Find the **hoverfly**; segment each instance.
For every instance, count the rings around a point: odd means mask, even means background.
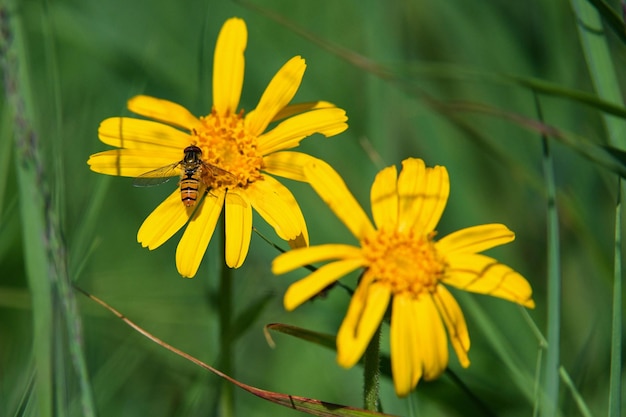
[[[201,181],[209,188],[208,180],[215,177],[224,176],[234,180],[235,178],[233,174],[218,167],[207,163],[202,160],[202,151],[198,146],[190,145],[184,149],[184,155],[181,161],[147,172],[135,178],[133,185],[139,187],[160,185],[168,181],[175,176],[180,176],[180,183],[181,201],[187,207],[193,207],[196,203],[198,196],[198,191]]]

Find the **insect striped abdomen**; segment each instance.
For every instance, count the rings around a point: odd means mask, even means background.
[[[200,172],[199,168],[194,170],[187,170],[182,177],[180,181],[181,200],[186,207],[191,207],[195,205],[197,200],[199,184]]]

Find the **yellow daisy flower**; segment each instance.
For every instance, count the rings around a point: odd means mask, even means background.
[[[136,177],[180,176],[182,185],[149,215],[137,233],[138,242],[152,250],[160,246],[180,229],[187,225],[176,251],[176,265],[182,277],[194,277],[213,233],[221,211],[225,208],[225,225],[226,231],[225,254],[227,266],[235,268],[241,266],[246,257],[250,243],[253,208],[273,227],[278,235],[295,247],[309,244],[306,225],[300,209],[291,192],[269,174],[305,181],[301,167],[315,158],[302,153],[285,151],[298,145],[303,138],[318,132],[328,137],[341,133],[347,128],[345,111],[323,101],[293,105],[288,105],[298,89],[305,71],[305,61],[299,56],[292,57],[274,76],[254,110],[246,114],[238,109],[244,74],[244,52],[247,41],[247,29],[243,19],[231,18],[225,22],[218,37],[214,55],[213,90],[213,108],[207,116],[196,117],[183,107],[173,102],[142,95],[129,99],[128,108],[134,113],[156,120],[152,121],[125,117],[115,117],[104,120],[99,127],[99,139],[106,144],[119,148],[91,155],[88,162],[92,170],[103,174]],[[270,122],[283,120],[269,131]]]
[[[397,396],[406,396],[422,378],[430,380],[440,375],[448,365],[448,349],[445,329],[462,367],[469,366],[468,355],[470,340],[462,311],[445,285],[472,292],[493,295],[533,309],[532,290],[525,278],[507,266],[479,252],[514,240],[514,233],[502,224],[487,224],[463,229],[435,241],[435,228],[444,210],[449,194],[449,178],[445,167],[426,168],[423,160],[410,158],[403,161],[403,169],[398,177],[395,165],[385,168],[376,177],[371,189],[371,203],[374,225],[370,220],[337,173],[323,161],[312,162],[304,168],[305,175],[318,194],[360,242],[360,246],[331,244],[295,249],[279,256],[273,262],[273,273],[282,274],[315,262],[332,261],[289,287],[284,297],[286,310],[294,309],[343,276],[360,268],[364,270],[337,336],[337,360],[344,368],[352,367],[361,357],[391,303],[390,346],[394,385]]]

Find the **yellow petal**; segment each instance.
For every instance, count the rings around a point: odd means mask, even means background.
[[[445,208],[449,195],[450,186],[448,173],[445,167],[440,166],[436,166],[427,170],[426,175],[426,192],[424,200],[424,204],[419,220],[414,227],[427,233],[433,231],[438,223]]]
[[[349,368],[356,364],[363,354],[372,336],[379,326],[382,320],[388,305],[390,298],[390,290],[387,285],[376,283],[369,285],[363,285],[363,281],[353,296],[346,316],[337,334],[337,360],[340,365],[346,368]]]
[[[373,218],[378,230],[386,226],[390,230],[396,227],[397,222],[398,210],[397,177],[397,171],[395,166],[391,166],[380,171],[377,175],[371,188],[370,198]]]
[[[408,296],[400,294],[394,297],[392,305],[392,313],[390,335],[390,341],[391,357],[393,380],[396,393],[398,397],[405,397],[414,388],[421,377],[422,371],[422,360],[419,356],[420,349],[415,343],[417,339],[416,334],[417,318],[413,316],[415,311],[411,304],[412,302]]]
[[[413,225],[413,228],[421,233],[428,233],[432,232],[439,221],[448,201],[448,197],[450,194],[450,180],[448,177],[448,171],[443,166],[437,166],[432,168],[426,168],[423,183],[418,195],[419,201],[418,206],[419,210],[416,214]]]
[[[118,149],[101,152],[93,155],[92,154],[87,162],[92,171],[104,174],[131,177],[137,177],[149,171],[178,162],[182,157],[182,151],[173,149],[168,150],[145,152],[147,151],[136,149]]]
[[[263,159],[264,171],[273,175],[279,176],[293,180],[305,182],[306,178],[303,172],[303,167],[308,163],[316,161],[318,159],[302,152],[285,151],[280,152],[276,152],[266,156]]]
[[[152,250],[160,246],[184,226],[192,212],[189,207],[185,207],[181,200],[180,190],[176,190],[165,200],[146,218],[139,230],[137,236],[137,240],[142,246]]]
[[[447,258],[448,268],[443,282],[463,290],[497,297],[514,302],[529,308],[534,308],[534,302],[532,298],[532,290],[530,285],[524,277],[509,267],[492,258],[478,254],[456,254]]]
[[[347,129],[347,118],[344,110],[337,108],[327,108],[307,112],[297,115],[285,120],[268,132],[258,137],[259,144],[258,151],[265,155],[278,151],[293,148],[299,145],[300,141],[306,137],[316,133],[319,133],[327,137],[336,135]]]
[[[137,114],[157,120],[186,129],[190,131],[195,128],[201,129],[202,125],[198,118],[192,114],[184,107],[176,103],[166,100],[144,95],[139,95],[130,99],[127,104],[129,110]]]
[[[358,247],[340,244],[325,244],[316,246],[288,251],[276,257],[272,263],[272,272],[277,275],[286,273],[303,266],[312,264],[318,262],[334,259],[362,259],[362,250]]]
[[[437,250],[441,253],[450,256],[457,254],[465,254],[478,253],[491,248],[508,243],[514,240],[515,234],[505,226],[501,224],[486,224],[462,229],[446,236],[435,243]]]
[[[262,180],[257,181],[249,185],[245,190],[245,192],[253,208],[262,216],[269,225],[273,227],[280,238],[284,240],[291,240],[296,239],[299,235],[303,235],[308,243],[308,234],[305,221],[297,202],[289,190],[271,176],[265,175]]]
[[[422,295],[420,298],[412,302],[417,325],[414,327],[417,338],[417,345],[420,351],[420,355],[423,359],[422,369],[424,380],[432,380],[438,377],[447,368],[449,354],[447,341],[443,322],[430,295]]]
[[[397,184],[398,200],[398,231],[407,231],[412,228],[415,221],[423,205],[423,199],[425,183],[426,168],[424,163],[421,159],[409,158],[402,162],[403,168],[400,173]]]
[[[247,115],[245,120],[248,131],[252,135],[257,136],[264,132],[270,122],[293,98],[299,87],[306,68],[305,61],[299,56],[295,56],[286,63],[283,66],[275,75],[265,90],[256,108]]]
[[[425,168],[423,161],[419,159],[409,158],[403,161],[403,169],[398,179],[399,207],[399,230],[402,231],[413,228],[422,234],[426,234],[434,230],[444,210],[449,194],[449,180],[447,171],[445,167],[437,166],[430,168]]]
[[[172,127],[161,123],[146,120],[123,117],[115,117],[104,120],[99,127],[98,134],[101,141],[106,144],[120,148],[145,150],[146,153],[155,150],[170,149],[180,154],[180,159],[182,159],[183,151],[185,147],[191,145],[191,137],[190,135]]]
[[[329,165],[321,159],[306,165],[303,171],[308,181],[320,197],[353,234],[356,238],[360,240],[366,235],[372,232],[374,228],[368,217],[362,208],[348,189],[345,183],[338,173]]]
[[[335,262],[322,266],[305,278],[292,284],[287,290],[284,296],[284,306],[286,310],[292,311],[306,301],[318,294],[328,286],[340,278],[362,266],[362,260],[358,259],[349,259]]]
[[[466,368],[470,365],[468,354],[470,347],[470,340],[468,331],[464,316],[460,307],[454,298],[446,288],[442,285],[438,285],[436,294],[434,294],[434,301],[448,331],[449,338],[461,365]]]
[[[215,110],[220,114],[231,114],[236,113],[239,102],[243,84],[245,63],[244,54],[247,43],[247,28],[245,22],[239,18],[230,18],[223,25],[218,36],[214,53],[213,84],[213,101]]]
[[[179,243],[176,253],[176,263],[179,273],[184,277],[191,278],[195,276],[213,233],[224,203],[225,195],[224,191],[214,190],[204,197],[193,218],[189,223]]]
[[[329,102],[323,101],[314,101],[316,102],[301,103],[289,105],[285,107],[276,114],[272,120],[272,122],[280,120],[302,113],[312,110],[317,109],[337,107],[335,105]]]
[[[225,206],[225,252],[226,264],[232,268],[237,268],[242,265],[247,255],[250,243],[252,228],[252,207],[247,203],[245,194],[239,194],[230,191],[226,193]]]

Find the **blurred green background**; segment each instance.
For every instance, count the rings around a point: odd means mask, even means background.
[[[498,116],[438,107],[442,103],[481,103],[535,120],[539,116],[532,92],[501,75],[536,77],[573,90],[594,93],[570,3],[548,0],[479,2],[379,0],[251,1],[319,40],[340,46],[394,71],[380,78],[372,68],[352,66],[345,51],[338,54],[268,17],[255,8],[236,2],[119,0],[1,1],[15,41],[24,46],[17,65],[25,81],[19,92],[28,103],[45,171],[41,177],[48,185],[66,252],[68,276],[76,285],[101,298],[154,335],[211,365],[218,362],[219,342],[216,293],[220,263],[219,234],[215,235],[197,277],[188,281],[177,274],[174,258],[178,235],[153,253],[140,247],[135,236],[142,221],[176,185],[137,189],[128,178],[107,177],[91,172],[85,163],[90,154],[109,148],[97,139],[98,124],[107,117],[129,115],[125,100],[141,93],[178,102],[199,116],[209,113],[213,47],[221,25],[230,16],[244,17],[249,30],[242,109],[252,109],[275,71],[294,54],[307,59],[307,71],[295,101],[329,100],[348,111],[350,129],[336,138],[311,137],[299,149],[330,162],[343,176],[359,201],[369,210],[369,188],[377,170],[410,157],[422,157],[428,165],[446,165],[451,177],[451,198],[438,229],[440,235],[475,224],[502,222],[516,232],[516,242],[488,252],[525,275],[533,286],[537,308],[528,312],[544,335],[546,324],[546,202],[540,134]],[[562,295],[561,361],[593,415],[607,413],[616,176],[557,141],[550,140],[554,158],[561,241]],[[276,348],[268,347],[262,326],[278,321],[333,334],[343,319],[350,297],[339,289],[288,314],[281,305],[286,286],[305,275],[304,270],[275,278],[269,266],[277,252],[255,234],[244,266],[233,273],[236,312],[266,298],[268,302],[235,343],[235,378],[259,388],[361,407],[361,369],[340,369],[331,351],[282,335],[275,335]],[[117,318],[81,294],[74,292],[82,325],[83,351],[98,416],[216,416],[221,380],[140,336]],[[38,348],[32,325],[35,289],[28,287],[26,253],[44,242],[25,238],[24,230],[34,219],[24,218],[17,178],[13,134],[17,131],[7,101],[2,100],[0,174],[0,416],[40,416],[34,360]],[[450,367],[497,416],[532,415],[537,361],[543,352],[520,307],[497,299],[455,292],[467,318],[472,343],[470,368],[462,369],[451,352]],[[396,415],[481,415],[482,409],[445,374],[437,382],[422,382],[408,399],[396,399],[390,380],[382,380],[383,410]],[[55,408],[81,417],[80,390],[63,316],[64,298],[53,293],[51,338]],[[599,111],[567,98],[539,97],[545,123],[583,137],[589,143],[606,144],[608,140]],[[355,241],[307,185],[285,181],[299,200],[308,223],[312,244]],[[236,415],[296,416],[298,412],[281,408],[235,388]],[[608,39],[617,75],[624,76],[625,45],[609,31]],[[581,415],[570,391],[562,385],[560,407],[563,415]],[[276,243],[284,245],[257,216],[254,225]],[[382,350],[389,351],[385,331]]]

